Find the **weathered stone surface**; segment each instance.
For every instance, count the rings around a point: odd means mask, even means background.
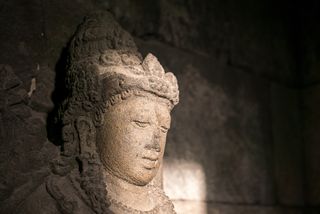
[[[282,17],[284,13],[279,13],[282,7],[287,8],[280,3],[275,4],[273,1],[256,2],[248,0],[239,2],[231,1],[198,1],[194,0],[188,1],[178,1],[166,0],[151,2],[147,0],[135,1],[117,0],[106,3],[102,1],[105,8],[109,8],[119,20],[123,26],[136,36],[142,38],[156,38],[179,48],[197,53],[205,54],[226,62],[239,69],[252,74],[265,77],[280,82],[290,85],[297,84],[297,74],[295,69],[289,41],[286,36],[288,33],[288,25]]]
[[[45,112],[50,112],[54,108],[54,104],[52,100],[52,96],[51,96],[54,89],[54,85],[55,75],[54,71],[48,68],[42,68],[38,67],[39,71],[41,69],[41,72],[34,77],[31,81],[30,89],[28,93],[28,95],[30,98],[29,104],[35,111],[42,112],[47,113]]]
[[[50,160],[56,155],[55,148],[51,148],[50,151],[45,149],[50,145],[47,141],[46,126],[46,114],[33,111],[28,105],[29,99],[28,93],[24,88],[21,80],[10,66],[6,65],[1,65],[0,88],[1,99],[0,120],[0,130],[1,138],[0,142],[1,176],[0,180],[1,186],[0,208],[3,213],[8,213],[19,203],[44,180],[44,178],[49,172],[49,168],[43,168],[43,166],[48,166]]]

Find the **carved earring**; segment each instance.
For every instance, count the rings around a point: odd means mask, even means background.
[[[82,171],[82,169],[87,168],[86,166],[91,159],[94,159],[96,150],[95,147],[95,141],[94,143],[95,135],[95,127],[91,119],[87,117],[83,116],[80,116],[76,121],[76,127],[78,135],[79,145],[79,155],[77,161],[79,162],[80,166],[80,171]]]

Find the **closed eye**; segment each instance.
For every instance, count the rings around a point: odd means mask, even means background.
[[[161,132],[166,133],[168,132],[169,128],[165,127],[166,126],[161,126],[160,130],[161,128]]]
[[[139,127],[144,128],[150,125],[150,123],[148,122],[142,121],[138,121],[137,120],[133,121],[134,124]]]

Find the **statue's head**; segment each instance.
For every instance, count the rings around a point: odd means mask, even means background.
[[[119,178],[136,185],[147,185],[156,175],[163,156],[167,132],[171,123],[170,113],[172,109],[178,102],[179,92],[175,76],[171,72],[166,73],[155,56],[149,54],[143,59],[138,52],[131,36],[126,32],[107,14],[100,14],[91,18],[87,18],[77,31],[70,45],[68,65],[66,79],[66,85],[69,93],[60,112],[63,129],[63,156],[68,157],[76,157],[77,163],[81,165],[80,170],[86,171],[90,166],[101,165],[110,173]]]

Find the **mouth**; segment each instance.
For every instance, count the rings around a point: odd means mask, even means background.
[[[145,156],[141,158],[145,161],[143,161],[143,165],[145,169],[151,170],[157,167],[159,158],[157,157],[159,156]]]
[[[141,158],[144,159],[152,161],[157,161],[158,160],[158,156],[145,156]]]

